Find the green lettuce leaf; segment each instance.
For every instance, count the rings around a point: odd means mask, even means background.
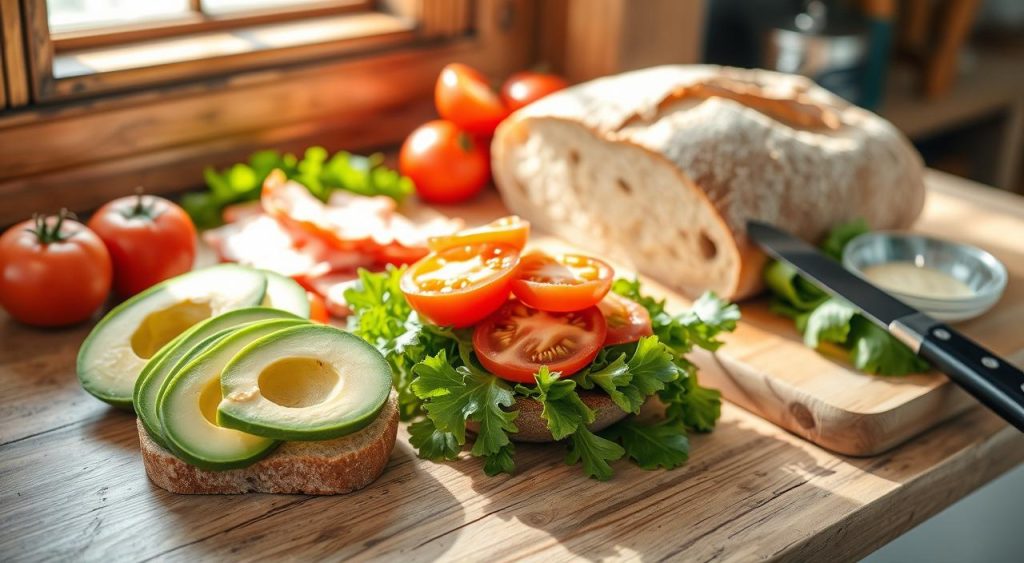
[[[908,347],[860,315],[856,315],[851,321],[849,345],[851,352],[851,361],[856,368],[867,373],[882,375],[896,375],[925,372],[930,369],[930,365],[918,356]]]
[[[775,261],[768,264],[764,271],[764,279],[773,297],[770,307],[773,312],[792,318],[808,347],[819,348],[822,343],[830,343],[849,351],[851,362],[856,369],[873,374],[894,376],[927,371],[929,364],[918,357],[908,348],[889,334],[873,325],[852,305],[842,300],[830,297],[823,291],[801,276],[788,264]],[[821,245],[822,251],[839,261],[845,247],[852,239],[870,230],[865,220],[858,220],[835,227],[826,237]]]
[[[208,192],[188,194],[182,199],[182,205],[198,227],[207,228],[220,225],[222,208],[232,204],[259,199],[263,182],[272,170],[281,169],[288,177],[307,187],[314,196],[326,202],[332,192],[339,189],[363,195],[385,195],[400,202],[414,191],[414,185],[410,179],[385,166],[383,155],[375,154],[368,157],[339,152],[332,156],[322,147],[314,146],[307,149],[302,158],[272,150],[260,151],[252,154],[247,163],[237,163],[223,170],[207,167],[204,171],[204,180],[209,188]]]

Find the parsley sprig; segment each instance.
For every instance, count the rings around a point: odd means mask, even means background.
[[[359,283],[344,294],[354,313],[350,329],[382,351],[392,368],[404,419],[416,419],[409,427],[410,441],[422,458],[440,461],[457,459],[471,438],[465,427],[470,422],[476,429],[468,454],[484,459],[484,471],[489,475],[515,472],[514,445],[509,435],[516,432],[516,397],[532,398],[542,404],[541,415],[554,439],[567,442],[566,464],[580,464],[585,474],[601,481],[613,477],[612,462],[627,456],[644,469],[673,468],[685,462],[690,452],[686,431],[710,432],[719,416],[721,403],[718,392],[698,386],[695,366],[684,357],[697,345],[712,351],[720,346],[719,334],[733,330],[740,315],[737,307],[709,294],[698,300],[690,311],[674,316],[665,311],[665,303],[642,294],[639,281],[616,280],[612,290],[639,303],[649,311],[654,334],[633,343],[605,347],[586,369],[568,379],[542,365],[534,377],[534,384],[513,386],[483,369],[475,358],[469,332],[442,328],[421,321],[405,300],[398,285],[403,270],[393,268],[375,275],[361,270]],[[665,405],[663,419],[645,424],[631,417],[597,433],[588,428],[597,415],[579,396],[580,389],[604,391],[622,410],[635,415],[653,394]]]

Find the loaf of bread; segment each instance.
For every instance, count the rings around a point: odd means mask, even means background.
[[[236,494],[249,492],[318,495],[329,495],[346,493],[362,488],[376,480],[386,467],[395,444],[399,419],[396,394],[392,393],[377,419],[361,430],[334,440],[306,442],[285,442],[267,457],[247,467],[222,471],[211,471],[200,469],[183,461],[151,440],[141,422],[137,424],[145,470],[151,481],[165,490],[181,494]]]
[[[750,218],[775,224],[814,242],[835,225],[861,216],[874,228],[908,227],[922,210],[924,195],[922,160],[904,136],[883,118],[846,102],[802,77],[764,71],[705,66],[663,66],[602,78],[555,93],[516,112],[501,124],[492,143],[493,175],[509,210],[531,221],[535,227],[625,263],[679,291],[693,295],[709,289],[734,300],[758,292],[765,257],[745,237],[745,223]]]

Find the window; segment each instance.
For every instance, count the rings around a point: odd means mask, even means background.
[[[535,63],[537,0],[0,0],[0,226],[40,211],[52,211],[55,204],[83,211],[141,185],[152,193],[171,192],[199,187],[206,166],[223,166],[245,159],[252,151],[270,147],[297,152],[315,143],[333,150],[369,150],[394,145],[419,124],[433,117],[432,91],[439,69],[451,60],[468,63],[497,79]]]

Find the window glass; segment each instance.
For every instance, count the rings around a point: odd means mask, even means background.
[[[130,24],[149,20],[171,18],[186,14],[190,11],[189,0],[47,0],[48,20],[51,31],[55,32]]]

